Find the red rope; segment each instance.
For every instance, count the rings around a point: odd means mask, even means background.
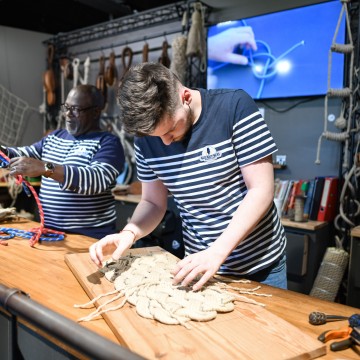
[[[34,197],[38,208],[40,220],[40,226],[35,228],[28,230],[34,233],[34,234],[29,241],[30,246],[33,247],[39,240],[42,234],[54,233],[55,234],[63,235],[66,233],[46,228],[45,229],[44,220],[44,214],[42,206],[39,198],[37,193],[32,185],[28,181],[24,179],[22,175],[16,175],[15,178],[17,184],[21,184],[29,189]],[[3,158],[10,163],[10,158],[0,150],[0,153]]]

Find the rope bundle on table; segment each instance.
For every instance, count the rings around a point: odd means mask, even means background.
[[[107,280],[114,283],[115,290],[99,295],[88,303],[74,306],[80,308],[86,308],[92,306],[100,299],[112,295],[112,297],[98,306],[96,310],[77,321],[90,321],[102,314],[120,309],[127,303],[134,306],[138,315],[144,318],[152,319],[167,325],[181,325],[190,329],[190,320],[199,322],[212,320],[216,318],[218,313],[224,313],[233,311],[235,307],[235,300],[260,306],[266,306],[243,294],[258,296],[271,296],[271,294],[255,293],[261,286],[251,289],[235,288],[216,280],[211,281],[199,291],[193,291],[190,284],[189,286],[173,285],[173,276],[170,271],[177,264],[177,259],[168,253],[156,251],[146,255],[134,255],[130,254],[119,259],[107,262],[101,270]],[[251,281],[239,279],[235,282],[249,283]]]
[[[39,199],[38,195],[32,185],[20,175],[17,175],[15,178],[17,184],[21,184],[24,190],[28,196],[34,195],[35,200],[38,208],[40,219],[40,226],[36,228],[33,228],[28,231],[20,230],[16,229],[0,228],[1,232],[8,235],[2,236],[0,234],[0,239],[9,239],[18,236],[28,238],[30,246],[33,247],[37,242],[42,241],[59,241],[64,239],[64,232],[54,230],[45,228],[44,223],[44,215],[42,206]],[[10,160],[7,155],[0,151],[0,155],[1,167],[7,167],[10,162]]]
[[[0,235],[0,239],[6,240],[9,239],[16,237],[16,236],[26,238],[30,240],[37,234],[39,228],[34,228],[27,230],[29,231],[12,228],[8,228],[0,227],[0,232],[1,232],[8,235]],[[44,228],[38,240],[41,241],[59,241],[64,239],[64,233],[51,230]]]

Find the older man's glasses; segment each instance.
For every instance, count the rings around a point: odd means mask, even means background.
[[[61,104],[61,111],[65,113],[69,112],[76,117],[79,117],[82,111],[83,112],[92,109],[97,108],[97,106],[92,106],[85,108],[80,108],[76,106],[70,106],[66,104]]]

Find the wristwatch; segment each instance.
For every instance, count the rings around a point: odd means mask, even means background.
[[[52,163],[50,162],[46,162],[48,163],[45,163],[44,168],[45,168],[45,172],[44,176],[47,178],[54,173],[55,167],[56,166]]]

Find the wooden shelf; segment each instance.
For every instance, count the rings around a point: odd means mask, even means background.
[[[31,184],[32,186],[37,187],[41,185],[41,182],[39,181],[37,182],[30,182],[30,186]],[[6,182],[0,182],[0,188],[4,188],[8,187],[8,183]]]
[[[283,226],[289,227],[306,230],[314,231],[323,227],[326,226],[327,222],[319,221],[314,221],[310,220],[302,222],[296,222],[292,220],[284,218],[281,218],[281,223],[282,221]]]
[[[9,173],[8,169],[2,168],[2,173],[0,173],[1,180],[6,180],[9,175]],[[31,185],[37,187],[41,185],[41,181],[30,181],[28,180],[30,184]],[[0,188],[4,188],[8,187],[8,182],[6,181],[0,181]],[[24,178],[27,179],[27,177]]]
[[[141,198],[141,195],[129,194],[125,195],[114,195],[115,200],[120,201],[134,203],[139,203]]]

